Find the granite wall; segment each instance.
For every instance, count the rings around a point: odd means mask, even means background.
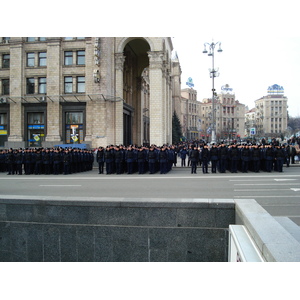
[[[191,199],[180,199],[168,201],[164,199],[120,199],[113,198],[108,200],[102,198],[70,199],[55,197],[24,197],[18,198],[12,196],[0,199],[0,261],[63,262],[79,261],[90,262],[142,262],[146,261],[155,262],[204,262],[208,261],[221,262],[228,261],[228,230],[229,224],[235,224],[235,204],[233,200]]]

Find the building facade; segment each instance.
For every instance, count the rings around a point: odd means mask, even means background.
[[[284,95],[284,88],[276,84],[269,87],[267,95],[255,101],[256,115],[256,136],[260,138],[265,137],[277,138],[281,137],[285,133],[287,129],[288,115],[288,107],[287,103],[288,99]]]
[[[188,140],[199,140],[201,132],[201,122],[199,117],[200,107],[200,103],[197,99],[197,91],[192,88],[186,88],[181,90],[181,110],[182,130],[184,137]]]
[[[52,146],[58,144],[70,144],[85,143],[92,147],[105,146],[109,144],[157,144],[170,143],[172,138],[172,62],[171,55],[173,48],[171,38],[127,37],[32,37],[13,37],[11,38],[0,38],[0,146],[11,147],[29,147]]]
[[[222,93],[219,93],[215,99],[215,119],[216,137],[217,141],[226,140],[228,141],[233,140],[238,140],[244,136],[245,120],[245,105],[241,103],[235,99],[235,94],[231,92],[233,90],[227,85],[222,88]],[[207,140],[210,140],[211,135],[212,109],[212,98],[205,98],[201,104],[200,113],[201,118],[202,122],[202,131]]]

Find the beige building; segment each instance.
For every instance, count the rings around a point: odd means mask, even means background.
[[[186,88],[181,90],[181,117],[182,131],[187,140],[196,140],[200,139],[201,128],[201,124],[199,116],[200,108],[200,103],[197,99],[197,91],[192,88]]]
[[[222,89],[222,93],[218,94],[215,100],[215,115],[216,139],[217,141],[224,140],[234,140],[239,139],[244,137],[245,119],[245,105],[241,103],[235,99],[235,94],[229,91],[229,86],[226,84],[226,88]],[[212,112],[212,98],[205,98],[201,104],[200,111],[201,125],[201,129],[205,138],[210,141],[211,132]]]
[[[52,146],[58,144],[86,143],[92,147],[105,146],[109,144],[134,144],[153,143],[159,145],[172,142],[172,113],[174,108],[172,104],[172,62],[171,55],[173,48],[171,39],[166,37],[153,38],[145,37],[138,38],[128,37],[46,37],[13,37],[11,38],[0,38],[0,146],[13,147],[38,146]]]
[[[261,98],[255,101],[256,115],[256,133],[257,137],[279,137],[284,134],[287,129],[288,109],[287,111],[288,106],[287,103],[288,99],[283,95],[284,91],[282,87],[277,85],[273,85],[268,88],[268,95]]]
[[[246,110],[245,117],[245,137],[253,138],[256,134],[256,108],[252,108],[251,110]]]

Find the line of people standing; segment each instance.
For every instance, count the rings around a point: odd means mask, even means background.
[[[178,151],[179,155],[181,158],[181,166],[186,166],[186,158],[188,158],[188,166],[191,166],[191,173],[194,174],[197,170],[197,166],[202,166],[202,173],[208,173],[208,165],[211,164],[211,172],[214,173],[219,172],[224,174],[227,170],[233,173],[241,172],[246,173],[250,171],[257,173],[261,171],[269,172],[274,171],[282,172],[284,163],[289,166],[293,151],[293,147],[289,145],[270,144],[260,145],[244,144],[244,145],[233,143],[230,145],[226,145],[223,142],[217,145],[213,143],[211,147],[204,143],[197,145],[182,146]]]
[[[83,172],[92,170],[94,158],[93,151],[84,149],[72,148],[66,148],[64,149],[60,147],[54,148],[24,148],[15,149],[11,148],[6,150],[0,150],[0,172],[8,172],[7,175],[12,175],[16,174],[20,175],[24,174],[27,175],[35,174],[36,175],[45,174],[47,175],[52,174],[56,175],[61,174],[67,175],[73,173]]]
[[[156,173],[165,174],[171,170],[173,165],[176,166],[177,160],[177,154],[175,146],[164,145],[160,147],[153,145],[149,147],[130,145],[128,147],[121,145],[110,145],[105,148],[103,147],[99,147],[96,152],[96,160],[98,164],[99,174],[104,174],[104,165],[106,169],[106,174],[132,174],[134,173],[143,174],[147,173],[152,174]]]

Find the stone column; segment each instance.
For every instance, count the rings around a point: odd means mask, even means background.
[[[125,60],[125,56],[121,53],[115,53],[115,61],[116,83],[116,97],[121,97],[123,100],[123,69]],[[115,123],[115,144],[123,144],[123,101],[117,101],[119,102],[115,102],[115,114],[114,116],[115,120],[114,125]]]
[[[149,105],[150,109],[150,143],[155,144],[159,146],[165,143],[165,132],[164,128],[165,110],[165,100],[163,78],[163,51],[149,51],[148,53],[150,66],[149,67],[150,94],[150,101]]]
[[[51,99],[47,99],[47,134],[45,138],[44,146],[52,146],[56,144],[62,143],[62,137],[61,139],[62,129],[62,114],[60,105],[59,100],[59,95],[61,94],[60,87],[60,67],[61,57],[60,38],[48,38],[47,51],[47,94]]]
[[[10,97],[17,99],[16,103],[10,101],[10,134],[8,137],[8,141],[7,143],[8,147],[25,147],[24,136],[24,119],[23,108],[21,98],[24,94],[23,90],[27,87],[23,80],[24,76],[23,75],[24,70],[23,65],[23,49],[22,38],[15,38],[11,40],[10,53]]]

